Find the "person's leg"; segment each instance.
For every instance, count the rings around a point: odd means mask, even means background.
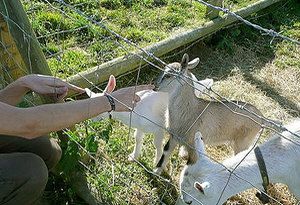
[[[12,136],[8,136],[0,135],[0,154],[3,153],[24,152],[28,152],[33,153],[41,157],[45,162],[49,170],[53,168],[58,162],[60,160],[61,154],[61,150],[57,142],[53,139],[47,136],[44,136],[40,137],[30,140],[24,138]]]
[[[8,154],[0,154],[0,204],[7,205],[19,205],[17,204],[27,205],[34,204],[38,200],[42,193],[46,185],[48,178],[48,170],[43,159],[35,154],[29,153],[12,153]]]

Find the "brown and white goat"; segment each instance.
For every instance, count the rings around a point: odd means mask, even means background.
[[[196,97],[194,93],[192,74],[189,69],[195,68],[199,62],[199,57],[189,62],[188,54],[184,54],[181,63],[175,62],[167,65],[164,72],[158,79],[158,90],[161,92],[167,92],[169,96],[168,110],[167,115],[167,126],[170,133],[170,137],[164,148],[164,152],[157,165],[156,173],[160,173],[166,165],[171,153],[178,143],[186,148],[188,164],[194,164],[198,158],[194,148],[194,137],[197,130],[201,131],[205,143],[211,145],[217,145],[227,143],[231,144],[235,153],[245,150],[252,144],[261,127],[260,125],[261,121],[254,115],[238,107],[231,102],[225,101],[221,102],[215,101],[211,101]],[[252,105],[244,102],[234,102],[259,115],[261,115],[260,111]],[[255,122],[249,118],[255,119]]]

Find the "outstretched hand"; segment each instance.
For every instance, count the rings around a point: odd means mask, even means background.
[[[140,97],[138,95],[134,94],[139,91],[146,90],[153,90],[155,86],[151,85],[143,85],[128,87],[120,89],[114,92],[112,91],[115,89],[116,85],[116,80],[115,78],[112,74],[109,79],[108,83],[104,91],[104,93],[110,94],[114,99],[115,103],[115,111],[128,111],[132,109],[136,104],[136,103],[140,101]]]
[[[46,95],[53,97],[54,97],[58,100],[60,100],[67,96],[69,90],[72,90],[78,93],[82,93],[86,91],[85,90],[62,80],[61,79],[50,76],[41,75],[35,74],[31,74],[33,75],[28,75],[23,77],[23,83],[24,81],[26,87],[31,90],[39,94]]]

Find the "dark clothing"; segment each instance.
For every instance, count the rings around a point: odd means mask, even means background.
[[[46,185],[48,178],[48,171],[56,165],[60,159],[61,155],[61,150],[58,144],[55,140],[45,136],[44,137],[40,137],[30,140],[23,138],[11,136],[6,136],[0,135],[0,205],[16,205],[20,204],[25,205],[34,204],[40,197]]]

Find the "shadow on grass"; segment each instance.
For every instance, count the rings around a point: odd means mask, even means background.
[[[284,96],[271,85],[255,77],[253,73],[262,69],[270,62],[274,60],[276,51],[283,39],[272,39],[272,37],[264,35],[255,29],[242,24],[240,25],[235,25],[231,27],[223,30],[194,45],[190,49],[181,48],[172,53],[179,53],[167,62],[179,61],[184,53],[188,53],[191,59],[198,57],[200,58],[200,65],[192,71],[199,79],[212,78],[216,81],[228,78],[234,70],[238,68],[245,80],[261,90],[267,96],[271,98],[287,111],[287,113],[294,117],[300,117],[300,109],[298,105]],[[277,4],[256,15],[264,15],[259,19],[252,19],[250,21],[269,29],[279,31],[283,28],[288,28],[289,32],[297,32],[297,27],[293,24],[300,21],[300,3],[295,0]],[[292,31],[294,26],[295,31]]]
[[[257,88],[258,88],[266,94],[266,96],[270,97],[271,98],[280,104],[281,107],[284,108],[287,113],[294,117],[299,117],[300,115],[300,109],[298,105],[294,102],[280,95],[280,94],[276,89],[264,82],[254,77],[251,73],[245,72],[243,74],[245,79],[253,84],[255,84]]]

